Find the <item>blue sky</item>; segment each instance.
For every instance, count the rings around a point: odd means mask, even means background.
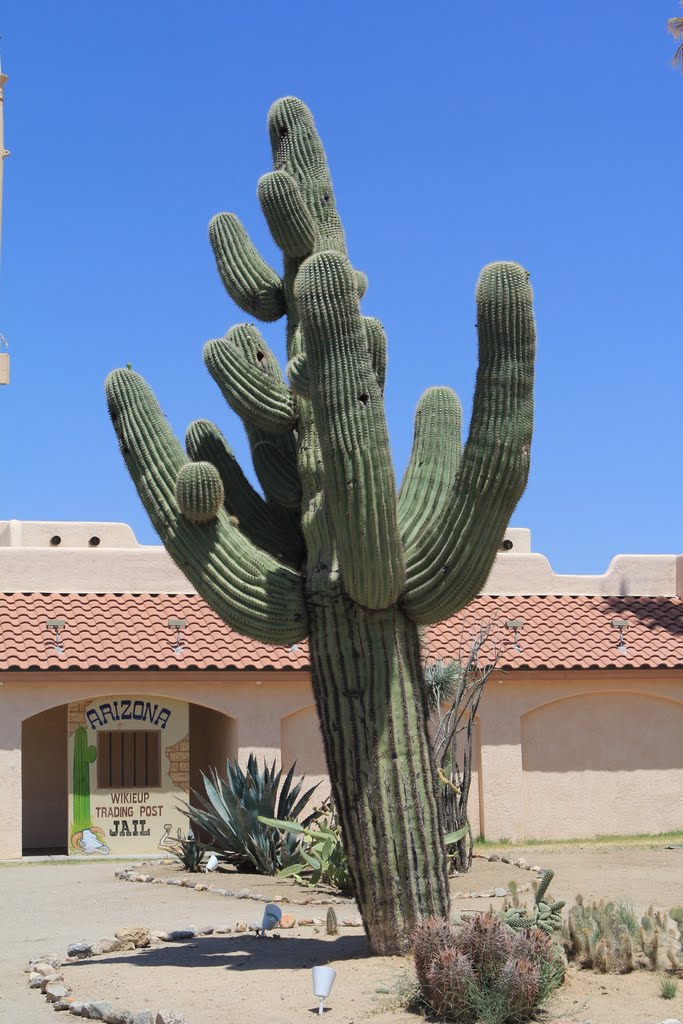
[[[476,362],[474,288],[479,269],[490,260],[515,259],[528,267],[534,286],[538,329],[537,408],[530,483],[511,524],[531,527],[533,543],[560,572],[603,572],[615,553],[683,551],[683,503],[681,387],[683,250],[679,215],[683,143],[683,76],[670,65],[675,42],[666,34],[666,19],[679,13],[674,0],[581,0],[565,6],[544,1],[410,4],[360,2],[236,5],[223,2],[61,3],[8,0],[0,17],[2,68],[11,77],[5,89],[5,174],[0,329],[10,343],[13,383],[0,391],[0,518],[127,521],[144,543],[156,540],[117,450],[103,399],[103,379],[111,368],[128,362],[149,379],[178,434],[197,416],[217,421],[247,465],[248,451],[240,423],[227,408],[200,361],[202,344],[245,318],[222,290],[207,240],[206,223],[219,210],[235,210],[268,258],[277,258],[255,196],[257,178],[270,166],[265,120],[269,104],[280,95],[298,94],[312,109],[325,143],[352,260],[371,280],[363,312],[382,318],[390,338],[387,410],[397,473],[406,467],[417,398],[431,384],[453,385],[469,418]],[[263,331],[276,353],[283,354],[282,325]]]

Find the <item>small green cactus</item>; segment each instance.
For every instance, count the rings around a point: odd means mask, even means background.
[[[79,726],[75,731],[73,743],[73,814],[72,833],[76,833],[92,827],[90,803],[90,765],[96,760],[97,752],[96,747],[87,743],[87,729],[83,726]]]
[[[564,901],[545,902],[544,898],[554,874],[553,870],[547,869],[538,883],[533,883],[534,895],[534,903],[531,911],[525,906],[521,905],[517,893],[517,887],[515,883],[510,883],[510,889],[513,897],[511,906],[504,908],[502,915],[505,922],[515,930],[521,930],[533,927],[543,930],[546,934],[551,935],[561,928],[561,910],[566,905]]]
[[[329,907],[326,916],[326,928],[327,934],[332,935],[338,934],[338,924],[336,912],[333,907]]]

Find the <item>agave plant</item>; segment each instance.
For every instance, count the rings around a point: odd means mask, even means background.
[[[195,873],[200,871],[204,855],[208,848],[208,844],[203,843],[194,838],[183,838],[171,839],[170,836],[167,842],[167,848],[171,854],[177,858],[183,866],[184,870]]]
[[[236,761],[228,760],[224,779],[215,768],[210,769],[208,776],[202,772],[206,795],[193,791],[195,805],[186,804],[184,812],[196,826],[211,836],[211,847],[217,854],[240,870],[272,875],[295,860],[301,837],[269,826],[259,820],[260,816],[291,821],[297,820],[308,803],[317,786],[302,792],[304,777],[293,786],[294,764],[283,779],[282,769],[276,770],[275,760],[270,768],[264,759],[263,771],[259,770],[256,757],[252,754],[248,759],[246,773]],[[315,809],[302,823],[306,828],[319,815]]]

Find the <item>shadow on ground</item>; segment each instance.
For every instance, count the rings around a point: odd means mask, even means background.
[[[322,939],[291,937],[258,939],[248,934],[229,937],[204,937],[180,944],[167,944],[163,946],[137,950],[129,955],[80,960],[69,964],[69,971],[95,964],[102,967],[124,965],[135,967],[223,967],[229,970],[282,970],[304,969],[334,961],[366,959],[371,956],[366,936],[341,936],[335,939]]]

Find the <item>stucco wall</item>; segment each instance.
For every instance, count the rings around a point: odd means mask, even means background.
[[[657,832],[683,828],[683,673],[674,671],[596,671],[592,672],[517,672],[491,677],[482,701],[475,745],[475,768],[470,807],[475,830],[480,809],[482,830],[489,839],[562,838],[609,833]],[[0,810],[5,826],[0,832],[0,858],[20,857],[22,806],[21,761],[22,721],[51,707],[113,693],[149,695],[186,700],[228,716],[232,722],[195,711],[195,734],[208,736],[216,760],[230,750],[244,763],[249,753],[283,760],[286,767],[294,760],[313,782],[326,776],[309,678],[306,673],[219,673],[105,672],[97,673],[5,674],[0,692]]]
[[[488,839],[509,838],[513,840],[586,837],[604,834],[656,833],[683,829],[683,674],[672,671],[596,671],[516,673],[491,679],[481,705],[481,753],[483,778],[484,830]]]

